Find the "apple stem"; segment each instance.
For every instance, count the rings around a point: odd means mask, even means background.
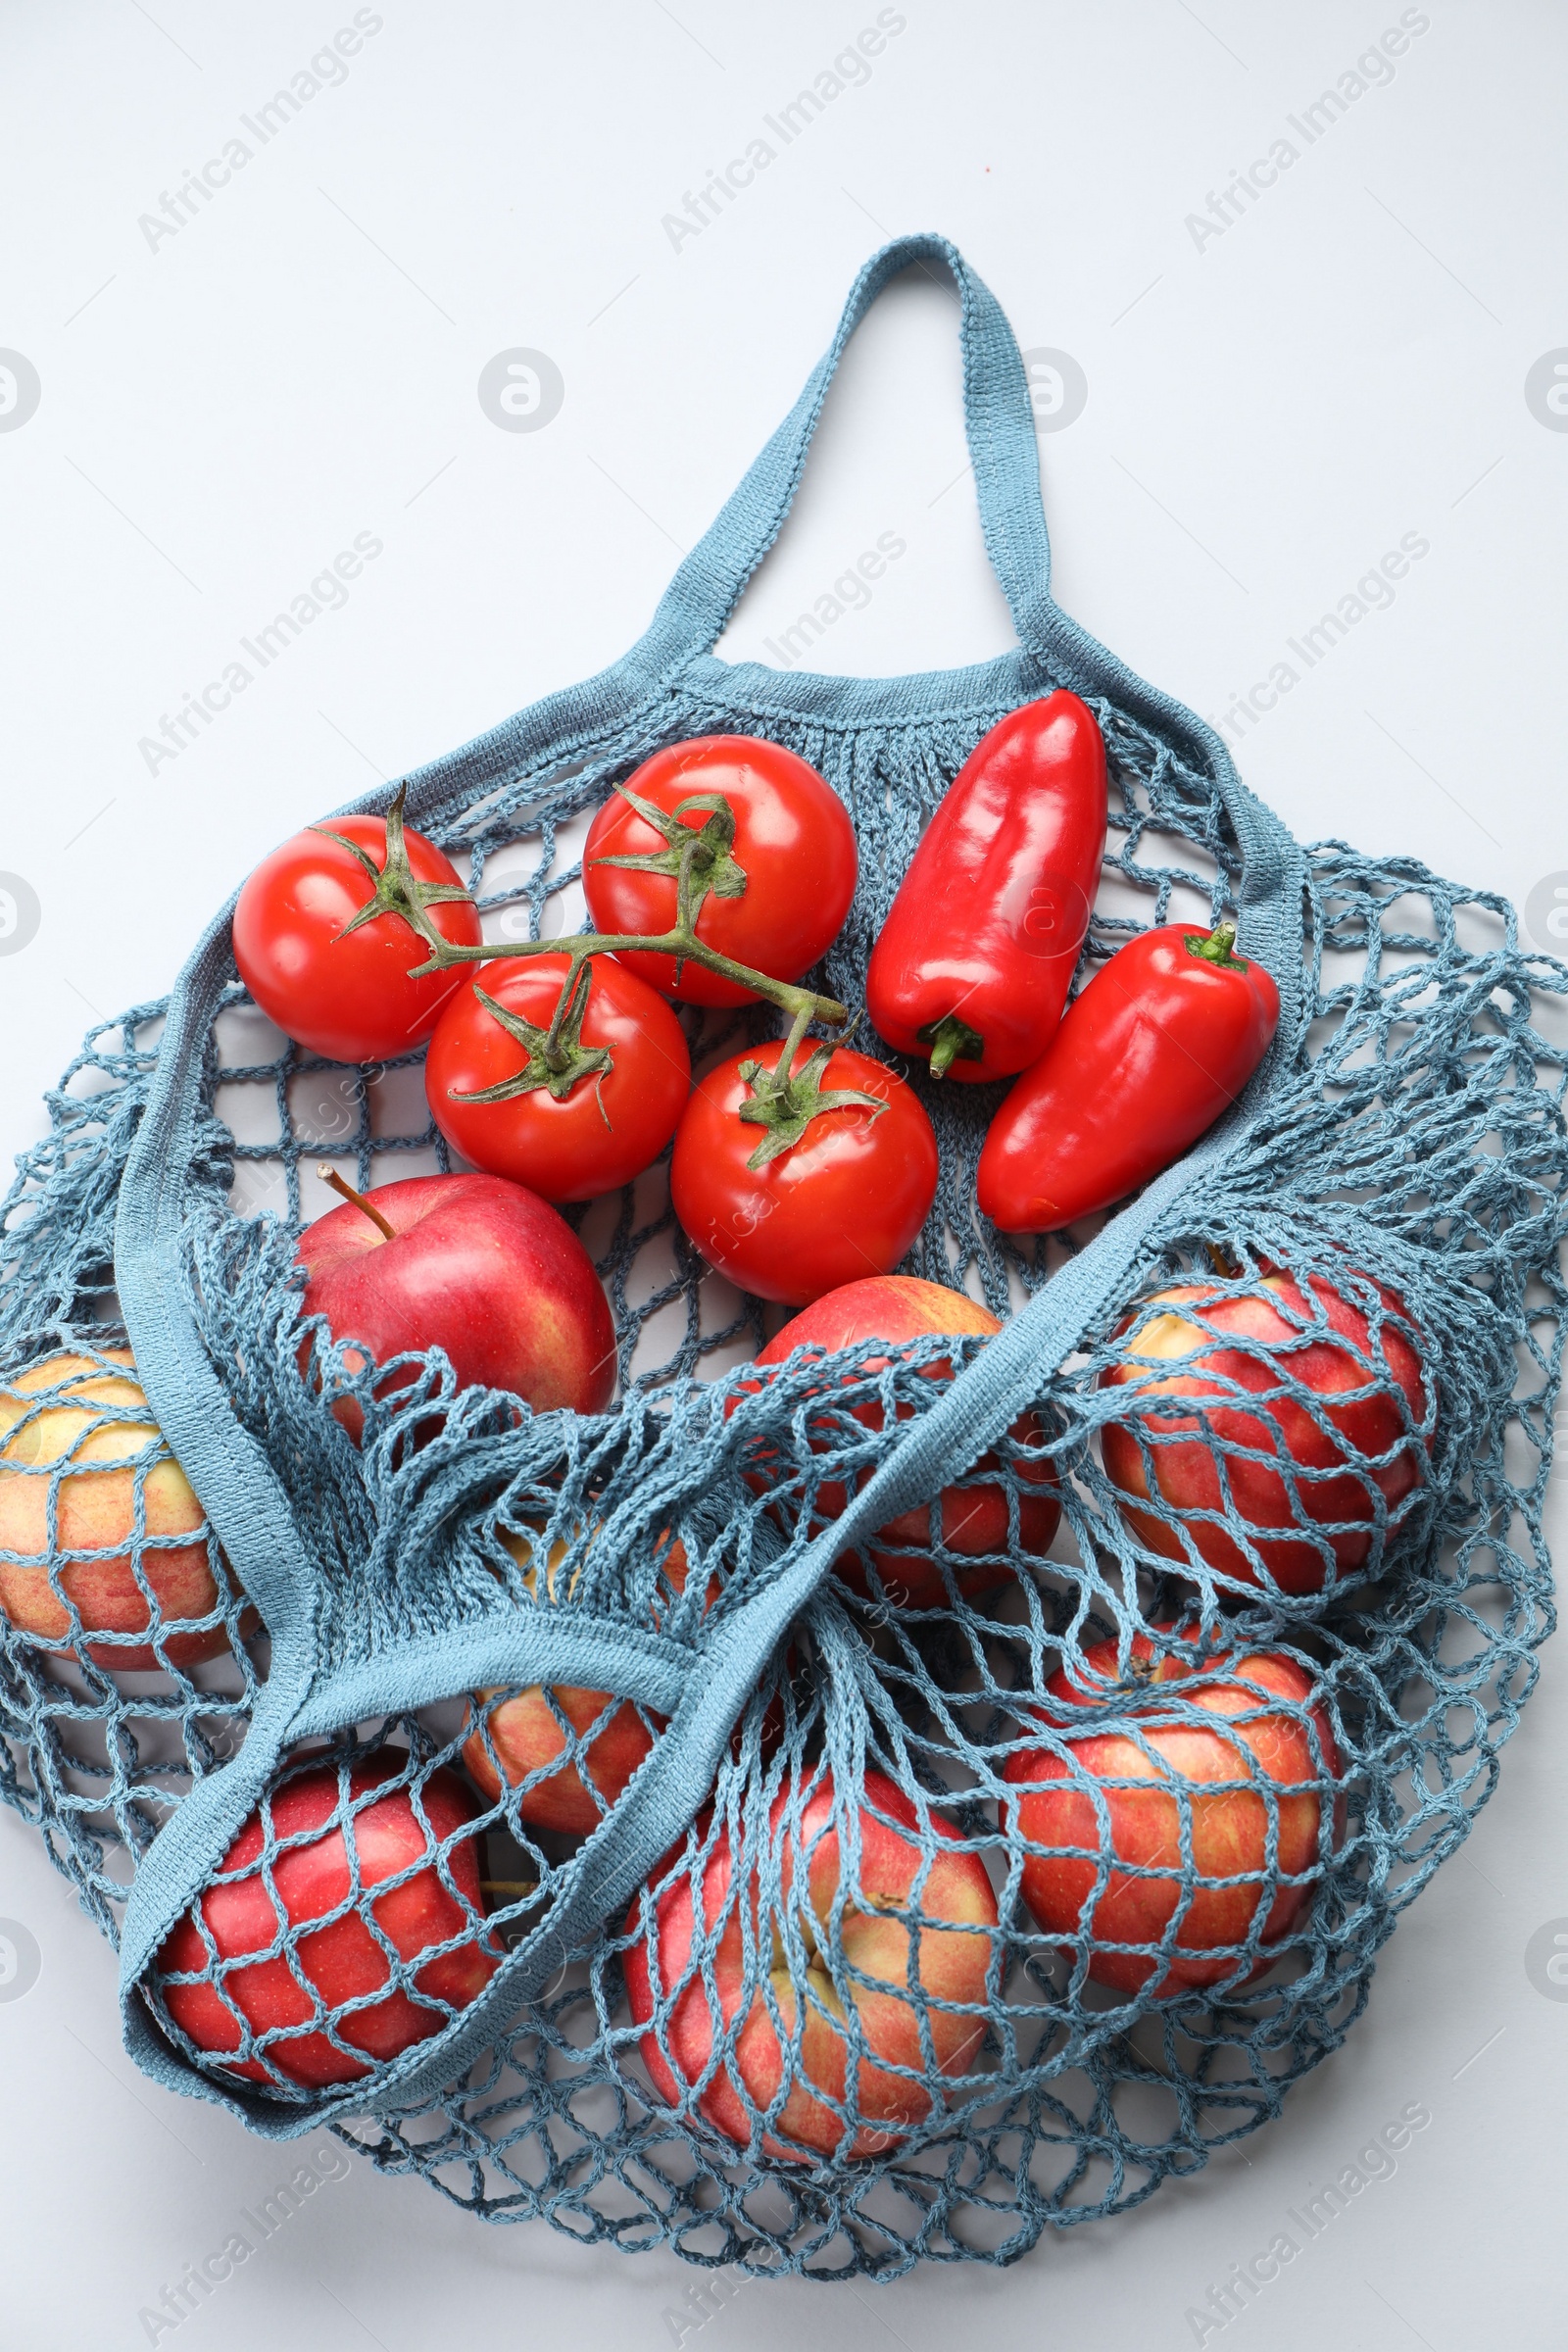
[[[1188,953],[1220,968],[1245,972],[1248,968],[1247,961],[1235,952],[1238,928],[1235,921],[1227,919],[1216,924],[1208,935],[1200,937],[1188,933],[1185,943]]]
[[[317,1174],[346,1201],[355,1205],[377,1226],[386,1240],[390,1241],[396,1238],[395,1230],[377,1208],[325,1162],[318,1162]]]

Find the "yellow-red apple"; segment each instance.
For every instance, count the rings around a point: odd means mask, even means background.
[[[777,1366],[802,1346],[837,1351],[864,1339],[884,1341],[894,1352],[900,1344],[931,1334],[994,1336],[1003,1326],[997,1316],[958,1291],[920,1279],[894,1275],[865,1278],[829,1293],[791,1319],[755,1359],[759,1367]],[[1007,1579],[1008,1496],[995,1454],[987,1454],[968,1475],[973,1484],[944,1489],[939,1499],[941,1544],[975,1564],[954,1571],[963,1596],[975,1597]],[[931,1552],[930,1506],[917,1505],[886,1523],[869,1540],[868,1548],[886,1596],[897,1605],[930,1610],[948,1604],[948,1586]],[[1059,1520],[1060,1500],[1054,1467],[1045,1461],[1017,1464],[1019,1540],[1024,1551],[1041,1556],[1048,1550]],[[848,1507],[846,1485],[828,1480],[817,1489],[813,1533]],[[868,1592],[868,1581],[858,1555],[849,1552],[835,1568],[854,1590]],[[1041,1434],[1038,1418],[1027,1412],[1013,1425],[1013,1439],[1037,1446]],[[873,1399],[852,1407],[855,1417],[871,1430],[883,1427],[883,1407]],[[923,1367],[924,1377],[944,1383],[954,1378],[952,1362],[943,1357]],[[890,1358],[873,1355],[864,1369],[880,1373]],[[900,1405],[900,1418],[913,1410]]]
[[[781,1873],[781,1898],[805,1943],[807,1999],[800,2003],[777,1915],[762,1907],[756,1872],[737,1889],[729,1834],[721,1832],[702,1871],[698,1921],[691,1874],[666,1863],[632,1905],[623,1931],[632,1940],[624,1961],[628,1997],[647,2068],[658,2095],[672,2106],[702,2079],[720,2041],[727,2051],[697,2103],[711,2128],[744,2146],[751,2140],[750,2115],[786,2094],[761,2146],[776,2157],[867,2156],[885,2151],[933,2111],[940,2076],[960,2075],[977,2056],[986,2023],[987,1978],[998,1916],[993,1889],[980,1857],[934,1822],[935,1854],[922,1878],[922,1838],[913,1805],[884,1775],[866,1772],[858,1806],[858,1870],[843,1849],[832,1782],[825,1770],[806,1797],[796,1838],[787,1832],[788,1792],[774,1802],[769,1827]],[[845,1968],[836,1984],[828,1960],[835,1904],[843,1892],[838,1931]],[[846,2002],[853,2004],[863,2048],[853,2076]],[[717,1930],[710,1958],[686,1981],[695,1950]],[[911,1983],[928,1996],[929,2054]],[[650,1952],[644,1904],[657,1913],[657,1958]],[[852,2134],[841,2110],[852,2095],[860,2122]],[[783,2028],[782,2037],[769,2010],[769,1989]]]
[[[1315,1899],[1325,1803],[1331,1807],[1331,1843],[1344,1833],[1340,1757],[1317,1687],[1303,1665],[1285,1653],[1237,1651],[1192,1667],[1141,1633],[1131,1645],[1129,1679],[1119,1683],[1116,1641],[1095,1643],[1085,1654],[1086,1680],[1054,1675],[1038,1718],[1065,1736],[1073,1761],[1046,1747],[1014,1751],[1004,1776],[1020,1792],[1004,1809],[1004,1828],[1033,1844],[1066,1851],[1028,1854],[1020,1875],[1023,1898],[1040,1927],[1072,1950],[1087,1937],[1091,1978],[1131,1995],[1151,1985],[1161,1995],[1234,1977],[1242,1963],[1222,1947],[1245,1945],[1261,1901],[1268,1901],[1258,1940],[1273,1947],[1294,1932]],[[1166,1690],[1215,1721],[1212,1730],[1158,1703]],[[1116,1716],[1135,1717],[1149,1751],[1125,1732],[1094,1728]],[[1183,1811],[1196,1882],[1183,1901]],[[1174,1922],[1167,1960],[1118,1947],[1161,1942]],[[1277,1817],[1277,1849],[1268,1871],[1269,1799]],[[1086,1917],[1102,1861],[1110,1865],[1103,1889]],[[1104,1829],[1085,1777],[1099,1783]],[[1197,1636],[1155,1629],[1191,1645]],[[1189,1687],[1196,1674],[1225,1678]],[[1273,1964],[1271,1952],[1246,1978]]]
[[[501,1796],[503,1776],[509,1787],[526,1783],[516,1803],[521,1819],[536,1828],[582,1836],[595,1830],[652,1748],[653,1737],[636,1706],[601,1690],[557,1685],[529,1687],[504,1697],[489,1690],[474,1694],[483,1719],[465,1743],[462,1761],[492,1803]],[[676,1594],[684,1589],[688,1558],[678,1540],[662,1556],[659,1568]],[[501,1538],[522,1567],[529,1592],[535,1592],[537,1573],[522,1538],[507,1533]],[[569,1547],[560,1541],[550,1548],[546,1571],[547,1600],[555,1602],[557,1573]],[[562,1761],[580,1739],[579,1761]],[[664,1719],[649,1711],[651,1721],[662,1728]]]
[[[50,1567],[87,1634],[134,1635],[153,1630],[154,1612],[132,1565],[138,1477],[142,1484],[145,1542],[140,1553],[141,1573],[154,1597],[164,1660],[182,1667],[210,1658],[229,1647],[222,1621],[187,1632],[178,1627],[211,1616],[220,1603],[205,1514],[150,1412],[128,1349],[117,1346],[92,1356],[65,1351],[42,1358],[0,1388],[0,1551],[24,1556],[0,1561],[0,1609],[17,1630],[57,1644],[70,1641],[73,1613],[51,1585]],[[151,1670],[161,1662],[153,1642],[87,1642],[87,1653],[101,1667]],[[57,1495],[55,1544],[51,1550],[48,1523],[51,1491]],[[105,1418],[109,1408],[129,1408],[133,1418]]]
[[[1163,1400],[1155,1409],[1102,1428],[1104,1471],[1120,1493],[1122,1514],[1142,1544],[1166,1558],[1187,1561],[1183,1534],[1203,1562],[1240,1583],[1259,1583],[1253,1561],[1217,1513],[1239,1524],[1279,1589],[1293,1595],[1318,1590],[1331,1574],[1352,1573],[1369,1558],[1379,1494],[1390,1517],[1426,1477],[1429,1443],[1415,1434],[1427,1406],[1421,1358],[1402,1331],[1385,1319],[1378,1334],[1387,1370],[1378,1364],[1368,1316],[1321,1276],[1307,1277],[1311,1298],[1287,1274],[1271,1271],[1260,1278],[1261,1297],[1187,1283],[1159,1292],[1151,1303],[1165,1309],[1134,1331],[1134,1315],[1122,1322],[1123,1359],[1102,1373],[1102,1386],[1135,1391],[1139,1405]],[[1176,1518],[1153,1512],[1142,1438],[1153,1462],[1154,1494]],[[1328,1429],[1321,1428],[1293,1387],[1319,1398]],[[1192,1399],[1203,1414],[1171,1411],[1170,1399]],[[1386,1308],[1402,1315],[1402,1302],[1378,1285]],[[1213,1334],[1232,1334],[1253,1346],[1228,1346]],[[1237,1389],[1256,1395],[1255,1406],[1237,1403]],[[1195,1306],[1204,1328],[1180,1310]]]

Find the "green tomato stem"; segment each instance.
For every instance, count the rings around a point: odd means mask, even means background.
[[[838,1027],[849,1020],[848,1008],[836,1001],[749,968],[707,945],[689,928],[678,924],[659,935],[580,934],[565,940],[469,945],[445,941],[409,976],[417,977],[463,963],[475,963],[520,956],[566,953],[571,962],[568,985],[580,963],[593,955],[639,953],[667,955],[679,964],[691,961],[771,1003],[793,1019],[819,1020]]]

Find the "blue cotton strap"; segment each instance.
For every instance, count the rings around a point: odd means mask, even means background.
[[[684,644],[692,654],[710,651],[790,513],[824,402],[846,346],[867,310],[893,278],[918,263],[937,261],[952,272],[959,297],[965,425],[986,545],[1022,643],[1033,642],[1049,593],[1050,551],[1039,482],[1034,417],[1024,369],[1012,330],[995,298],[947,238],[923,232],[893,241],[866,263],[850,295],[832,342],[795,404],[712,523],[677,570],[659,608],[650,636],[661,645]]]

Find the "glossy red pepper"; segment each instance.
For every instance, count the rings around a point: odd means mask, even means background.
[[[981,1083],[1011,1075],[1037,1060],[1061,1018],[1097,887],[1106,832],[1106,754],[1095,717],[1079,698],[1060,690],[1011,712],[982,739],[947,792],[921,841],[870,956],[866,1005],[881,1037],[903,1054],[930,1056],[932,1072]]]
[[[1279,992],[1263,965],[1235,952],[1236,926],[1224,921],[1211,934],[1192,925],[1165,925],[1143,933],[1125,945],[1080,992],[1044,1055],[1017,1080],[991,1124],[978,1165],[977,1193],[981,1210],[1005,1232],[1050,1232],[1113,1203],[1174,1162],[1238,1097],[1268,1049],[1279,1019]]]

